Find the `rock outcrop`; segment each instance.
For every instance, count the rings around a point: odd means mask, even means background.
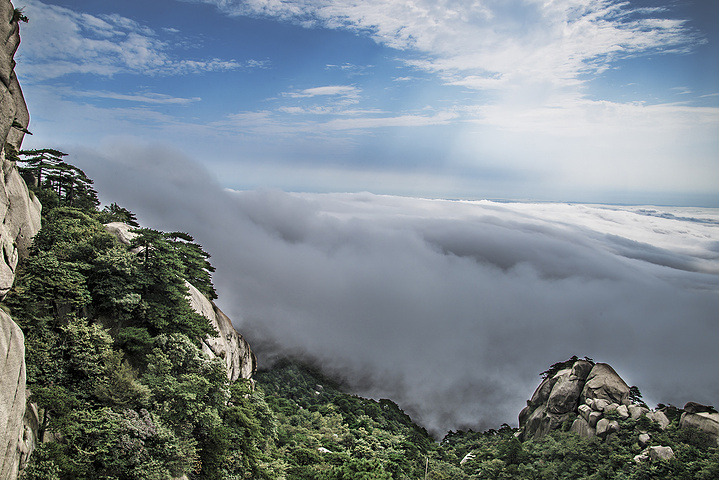
[[[706,406],[692,402],[688,402],[685,406],[681,415],[679,424],[680,428],[696,428],[703,431],[709,435],[719,447],[719,413],[710,406]]]
[[[194,310],[207,318],[218,332],[218,337],[209,337],[202,340],[202,351],[212,358],[219,357],[224,359],[227,371],[228,379],[233,382],[241,378],[250,379],[256,371],[257,365],[256,358],[248,343],[234,327],[231,320],[212,302],[187,281],[189,294],[188,298],[190,305]],[[123,244],[130,245],[136,234],[131,231],[133,227],[121,222],[114,222],[105,225],[105,229],[112,234]]]
[[[646,407],[632,404],[630,400],[630,388],[609,364],[601,363],[594,363],[587,360],[579,360],[575,357],[559,365],[564,367],[547,375],[519,415],[520,439],[540,438],[561,426],[566,422],[572,421],[570,430],[584,437],[597,436],[604,438],[620,430],[619,420],[631,418],[637,419],[642,415],[654,415],[651,419],[658,422],[662,428],[666,428],[663,422],[667,417],[661,412],[652,412]]]
[[[20,149],[25,130],[29,123],[29,115],[20,86],[14,72],[14,55],[20,43],[19,27],[14,15],[14,5],[8,0],[0,0],[0,251],[0,298],[5,296],[13,285],[17,264],[26,254],[34,236],[41,227],[41,204],[28,190],[15,165],[13,154]],[[0,362],[2,366],[0,383],[0,479],[15,479],[34,448],[37,416],[32,407],[26,408],[27,396],[25,378],[24,339],[21,330],[5,312],[0,311]]]
[[[0,479],[16,479],[19,470],[23,467],[34,448],[36,434],[31,427],[32,423],[32,410],[28,411],[30,418],[26,419],[26,409],[25,356],[24,339],[22,331],[4,311],[0,310],[0,351],[2,355],[0,359],[0,370],[2,374],[0,378]]]
[[[214,303],[210,301],[192,285],[188,283],[190,304],[193,309],[210,320],[213,326],[219,333],[218,337],[208,337],[203,340],[202,349],[210,358],[219,357],[224,359],[229,380],[233,382],[241,378],[250,379],[256,371],[257,365],[256,358],[248,343],[233,326],[231,321]]]
[[[519,440],[540,438],[571,420],[570,431],[584,437],[597,436],[604,439],[621,429],[621,420],[638,420],[643,417],[653,422],[662,430],[667,429],[673,419],[679,418],[679,428],[695,428],[704,432],[719,445],[719,413],[712,407],[689,401],[682,410],[671,406],[652,411],[644,405],[632,402],[630,395],[632,390],[609,364],[591,362],[574,357],[566,362],[555,364],[527,402],[527,406],[519,414]],[[634,458],[636,462],[671,458],[673,454],[668,447],[650,446],[651,436],[645,431],[638,430],[636,442],[646,450]]]

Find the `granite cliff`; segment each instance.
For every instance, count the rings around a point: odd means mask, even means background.
[[[14,72],[14,56],[20,42],[18,19],[13,4],[8,0],[0,0],[0,161],[1,165],[0,186],[0,246],[2,253],[0,260],[0,298],[4,298],[14,282],[16,268],[21,258],[25,256],[35,234],[39,231],[41,223],[41,204],[29,192],[16,167],[13,157],[20,147],[30,119],[20,86]],[[6,312],[0,310],[0,368],[3,373],[0,382],[0,479],[14,479],[34,448],[37,414],[32,408],[26,409],[25,358],[24,338],[21,330]]]

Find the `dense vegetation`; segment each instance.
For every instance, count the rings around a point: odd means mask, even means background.
[[[121,221],[139,227],[133,213],[115,204],[98,210],[97,195],[85,173],[64,163],[62,151],[43,150],[18,153],[18,159],[35,195],[43,200],[43,225],[26,260],[19,266],[15,286],[3,305],[25,332],[28,386],[40,411],[39,445],[22,477],[26,479],[239,479],[335,480],[406,479],[719,479],[719,452],[707,435],[695,430],[679,430],[677,414],[665,431],[645,418],[620,420],[621,430],[606,440],[579,437],[568,431],[570,423],[541,440],[518,441],[509,425],[484,432],[449,432],[440,443],[434,440],[392,401],[365,399],[342,392],[339,386],[309,366],[285,359],[256,375],[255,382],[228,382],[223,361],[206,357],[198,346],[202,337],[215,334],[208,320],[193,311],[187,301],[186,279],[211,299],[215,297],[208,254],[185,232],[166,233],[138,227],[132,245],[123,245],[107,232],[102,223]],[[653,444],[671,446],[676,455],[673,460],[636,463],[639,432],[650,432]],[[559,362],[540,375],[545,377],[568,363]]]
[[[187,301],[187,279],[210,299],[216,296],[209,276],[213,270],[204,251],[185,233],[137,229],[132,245],[124,245],[105,230],[103,223],[118,221],[137,225],[134,214],[114,204],[100,210],[92,182],[81,170],[62,161],[65,154],[51,149],[18,153],[18,161],[32,191],[43,203],[42,229],[34,239],[30,254],[18,268],[15,285],[3,303],[25,334],[28,389],[40,412],[39,444],[23,477],[30,479],[162,479],[174,477],[205,478],[255,477],[259,469],[259,454],[266,437],[258,420],[267,409],[246,381],[229,385],[223,360],[207,358],[199,348],[201,338],[217,335],[209,320],[195,312]]]

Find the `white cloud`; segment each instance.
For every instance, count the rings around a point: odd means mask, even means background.
[[[305,89],[298,92],[291,92],[285,93],[286,96],[294,98],[309,98],[319,96],[339,96],[356,98],[359,94],[361,90],[353,86],[333,85],[335,86],[324,86]]]
[[[556,85],[572,85],[580,83],[582,74],[602,72],[613,60],[648,53],[685,51],[701,40],[686,27],[685,21],[660,17],[666,10],[659,8],[636,8],[627,2],[615,0],[558,0],[549,2],[542,0],[522,0],[508,6],[506,1],[492,0],[481,2],[420,0],[415,2],[396,0],[372,0],[357,2],[351,0],[319,1],[293,0],[281,2],[270,0],[237,1],[219,0],[197,0],[212,4],[231,15],[257,15],[273,17],[309,26],[355,30],[368,35],[380,43],[400,50],[411,49],[426,54],[426,58],[409,62],[413,66],[439,73],[449,81],[483,89],[501,86],[498,82],[482,82],[482,77],[526,82],[547,81]]]
[[[121,73],[153,75],[178,75],[212,71],[222,71],[264,66],[265,62],[250,61],[243,63],[235,61],[215,58],[196,60],[177,58],[171,53],[171,45],[150,28],[118,14],[96,16],[53,5],[47,5],[37,0],[28,0],[26,14],[32,18],[31,22],[23,26],[23,40],[18,68],[26,81],[41,81],[75,73],[111,76]]]
[[[70,96],[111,99],[148,104],[162,104],[166,105],[170,104],[181,105],[197,102],[202,99],[199,97],[187,98],[173,97],[163,94],[149,92],[140,94],[120,94],[115,92],[101,91],[88,91],[72,90],[66,89],[66,95]]]
[[[459,116],[453,112],[443,112],[433,116],[415,115],[405,115],[389,117],[372,117],[350,118],[343,118],[331,120],[321,125],[321,128],[332,130],[348,130],[393,127],[411,127],[446,124]]]

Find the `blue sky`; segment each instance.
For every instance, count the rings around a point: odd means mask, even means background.
[[[369,192],[423,197],[719,205],[719,3],[710,1],[518,0],[401,0],[189,0],[117,1],[95,0],[18,0],[31,22],[22,25],[16,68],[32,117],[25,148],[50,147],[78,151],[107,155],[125,145],[192,158],[227,188],[242,190],[269,188],[302,192]],[[92,164],[82,166],[93,176]]]

